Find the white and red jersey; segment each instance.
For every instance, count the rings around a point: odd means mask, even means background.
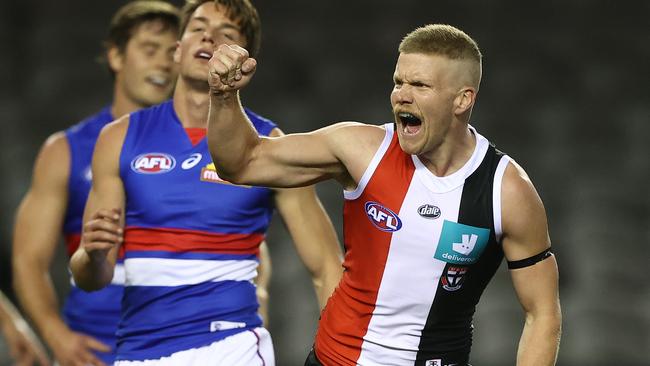
[[[501,225],[501,181],[509,158],[494,148],[485,138],[469,127],[476,139],[475,151],[464,166],[449,176],[437,177],[415,156],[406,154],[400,147],[393,124],[387,124],[385,137],[355,190],[345,192],[344,220],[345,270],[342,280],[323,312],[315,342],[316,355],[324,365],[434,365],[463,364],[468,362],[472,339],[472,318],[480,296],[501,262],[504,254],[500,245]]]

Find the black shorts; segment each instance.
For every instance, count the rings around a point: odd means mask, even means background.
[[[316,356],[315,353],[314,349],[312,348],[304,364],[304,366],[323,366]]]

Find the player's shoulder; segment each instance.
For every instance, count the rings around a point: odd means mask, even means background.
[[[120,146],[124,140],[129,126],[130,120],[130,114],[127,114],[105,125],[102,129],[99,135],[97,144],[106,145]]]
[[[502,195],[505,203],[512,202],[511,206],[523,209],[537,207],[543,209],[543,205],[532,181],[522,166],[518,164],[515,160],[510,159],[505,169],[502,181]]]
[[[375,149],[380,145],[386,136],[387,131],[385,125],[378,125],[349,121],[344,122],[339,122],[328,127],[328,133],[332,133],[335,137],[336,141],[347,145],[369,147]]]
[[[33,166],[33,186],[38,185],[43,186],[43,184],[50,185],[53,187],[58,186],[56,183],[66,181],[69,173],[70,160],[70,147],[66,135],[64,131],[58,131],[47,138],[42,145],[39,151]]]
[[[102,127],[113,120],[114,120],[113,115],[112,117],[110,106],[106,106],[96,113],[92,115],[87,117],[73,125],[68,128],[64,131],[67,136],[80,134],[83,135],[88,133],[92,134],[96,134]]]
[[[44,142],[41,147],[39,154],[41,158],[54,161],[69,156],[69,146],[65,131],[59,131],[50,135]]]

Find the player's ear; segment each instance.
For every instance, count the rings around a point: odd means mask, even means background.
[[[123,53],[119,49],[119,48],[115,46],[111,46],[108,50],[107,54],[107,58],[108,64],[111,70],[116,73],[122,70],[124,62],[124,57]]]
[[[454,101],[454,110],[455,114],[459,115],[471,110],[474,104],[476,97],[476,90],[471,87],[466,87],[461,90],[457,96]]]
[[[180,45],[180,41],[177,40],[176,43],[176,47],[173,56],[173,62],[177,64],[181,63],[180,62],[181,54]]]

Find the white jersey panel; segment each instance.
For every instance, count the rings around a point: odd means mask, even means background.
[[[509,156],[504,155],[499,162],[495,172],[493,184],[493,211],[494,223],[495,235],[497,242],[500,242],[502,234],[502,221],[501,200],[502,182],[505,171],[507,167],[511,160]]]
[[[377,298],[375,309],[371,318],[358,361],[358,365],[412,365],[417,353],[421,335],[437,290],[439,281],[447,263],[434,258],[442,229],[444,220],[457,221],[463,185],[444,193],[435,193],[422,181],[430,179],[430,173],[424,165],[416,166],[416,170],[398,215],[402,221],[402,228],[393,233],[388,256]],[[435,206],[440,209],[440,216],[435,218],[420,215],[419,208],[425,205]]]
[[[344,199],[353,200],[359,197],[363,192],[366,186],[389,147],[394,133],[394,124],[385,124],[384,126],[386,133],[380,146],[365,171],[356,189],[352,191],[344,190]]]
[[[147,258],[128,258],[124,261],[126,273],[126,286],[172,286],[191,285],[205,282],[228,281],[252,281],[257,274],[258,261],[252,260],[207,260],[185,259]]]

